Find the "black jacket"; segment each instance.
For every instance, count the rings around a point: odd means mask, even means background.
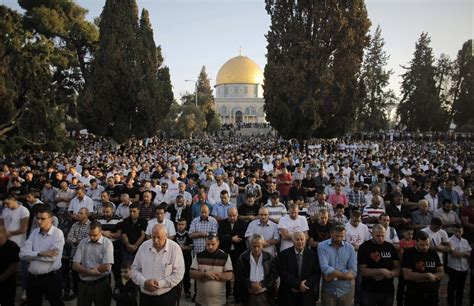
[[[320,269],[316,253],[306,248],[303,250],[303,259],[301,273],[301,280],[298,276],[298,267],[296,257],[295,248],[291,247],[281,252],[278,257],[278,270],[281,281],[278,294],[278,304],[288,306],[299,306],[314,305],[316,301],[315,298],[314,290],[317,275]],[[295,293],[290,289],[298,289],[302,280],[306,280],[306,286],[310,288],[310,289],[302,293]]]
[[[218,235],[220,242],[220,249],[229,254],[231,253],[231,245],[234,245],[234,253],[236,256],[236,260],[246,249],[245,235],[247,224],[241,220],[237,220],[234,225],[233,229],[231,229],[231,225],[228,219],[220,220],[218,230]],[[232,236],[238,235],[242,239],[240,243],[236,243],[232,242]]]
[[[249,294],[248,290],[251,286],[250,277],[250,263],[251,249],[241,254],[237,262],[235,270],[235,281],[234,294],[236,303],[247,303],[249,298]],[[271,304],[274,300],[273,295],[273,284],[278,277],[277,262],[270,253],[263,251],[262,254],[262,263],[264,271],[264,278],[261,282],[262,287],[266,288],[267,299]]]

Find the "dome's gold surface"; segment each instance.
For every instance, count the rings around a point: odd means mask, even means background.
[[[216,81],[216,85],[227,84],[263,84],[263,73],[261,69],[254,61],[247,57],[239,55],[227,61],[220,69],[217,75]]]

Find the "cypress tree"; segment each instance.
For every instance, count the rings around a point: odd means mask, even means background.
[[[458,52],[457,57],[454,63],[453,85],[451,91],[453,98],[453,103],[452,112],[454,117],[454,121],[461,130],[474,131],[474,67],[472,38],[464,43],[462,47]]]

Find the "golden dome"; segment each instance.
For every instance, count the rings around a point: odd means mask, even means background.
[[[249,58],[245,56],[239,55],[227,61],[219,70],[216,79],[216,85],[229,84],[263,84],[263,73],[261,69],[254,61]]]

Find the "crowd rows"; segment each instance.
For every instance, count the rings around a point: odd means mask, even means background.
[[[112,298],[120,305],[140,305],[163,303],[173,305],[182,293],[200,305],[224,305],[232,293],[236,302],[248,305],[312,305],[321,298],[324,305],[394,305],[437,304],[440,280],[448,276],[448,305],[462,305],[474,232],[474,204],[472,193],[472,142],[363,141],[347,140],[293,142],[274,138],[221,138],[207,137],[197,140],[163,140],[156,138],[133,140],[121,145],[89,136],[81,139],[81,146],[70,154],[27,152],[4,158],[0,172],[0,195],[2,199],[0,225],[0,305],[14,305],[17,272],[27,305],[41,305],[44,295],[52,305],[63,305],[65,301],[77,299],[78,305],[110,305]],[[398,288],[394,287],[394,278],[398,278]]]

